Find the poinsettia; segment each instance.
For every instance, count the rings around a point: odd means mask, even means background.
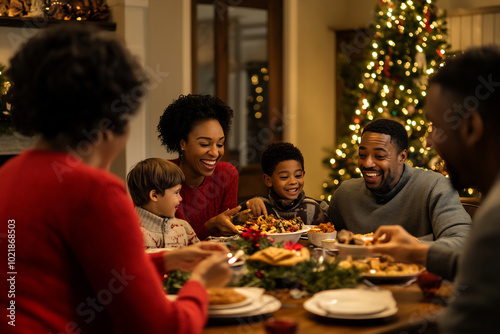
[[[247,255],[251,255],[256,252],[262,249],[269,247],[273,245],[274,240],[269,239],[266,235],[257,230],[249,228],[247,228],[242,231],[241,238],[235,241],[231,242],[228,246],[229,249],[233,251],[235,250],[242,249]]]
[[[245,239],[250,240],[255,244],[256,243],[258,243],[259,239],[263,236],[261,232],[261,231],[249,228],[245,228],[242,233],[242,237]]]
[[[304,246],[298,243],[294,243],[290,241],[286,241],[283,246],[283,248],[290,250],[294,250],[298,251],[302,249],[303,247]]]

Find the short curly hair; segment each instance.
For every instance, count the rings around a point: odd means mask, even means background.
[[[53,139],[62,135],[73,145],[85,139],[93,143],[96,139],[96,130],[110,130],[118,134],[122,134],[130,116],[135,113],[145,93],[144,86],[146,79],[145,74],[140,65],[113,35],[94,26],[69,23],[46,28],[29,41],[10,59],[10,65],[6,73],[11,83],[7,98],[11,105],[11,111],[14,124],[18,131],[25,135],[39,134],[48,139]]]
[[[159,133],[158,137],[163,145],[167,148],[167,151],[180,153],[181,149],[180,144],[181,140],[186,140],[189,134],[195,126],[207,120],[215,119],[219,122],[223,130],[225,137],[229,135],[233,114],[232,109],[224,102],[219,98],[209,95],[190,94],[181,96],[166,108],[160,119],[157,129]]]
[[[177,165],[165,159],[157,158],[148,158],[136,164],[127,175],[127,183],[134,205],[139,207],[149,203],[150,199],[149,194],[151,190],[155,190],[159,195],[164,195],[165,190],[183,183],[185,179],[184,173],[182,171]]]
[[[302,154],[300,150],[292,144],[287,142],[278,142],[269,144],[267,148],[263,152],[261,156],[261,163],[262,169],[264,174],[271,176],[273,173],[276,167],[280,162],[290,160],[295,160],[299,162],[304,170],[304,159]]]
[[[384,134],[391,136],[391,141],[398,149],[398,153],[402,152],[404,149],[408,149],[408,134],[404,126],[400,123],[394,120],[388,119],[377,119],[365,126],[362,132],[362,136],[367,132],[372,132]]]

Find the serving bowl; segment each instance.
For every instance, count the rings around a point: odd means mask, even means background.
[[[307,225],[300,230],[295,232],[281,233],[267,233],[263,232],[263,234],[266,234],[269,239],[274,240],[275,243],[285,242],[289,241],[293,243],[297,243],[300,238],[302,234],[307,232],[311,229]]]
[[[350,256],[354,259],[360,258],[369,257],[374,255],[366,245],[359,245],[345,244],[336,242],[335,245],[339,252],[339,255],[344,257],[349,256]]]
[[[313,232],[309,231],[308,234],[308,239],[310,243],[317,247],[323,247],[322,242],[322,240],[328,239],[333,240],[335,240],[337,235],[337,231],[325,233],[320,232],[318,233]]]

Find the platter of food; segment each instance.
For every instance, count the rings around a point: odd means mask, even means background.
[[[301,248],[300,250],[293,250],[275,247],[267,247],[266,249],[260,250],[253,254],[247,259],[250,261],[258,261],[266,263],[275,266],[293,266],[301,262],[308,260],[310,257],[309,251],[305,248]]]
[[[335,246],[339,250],[339,255],[344,256],[350,256],[353,258],[362,258],[366,257],[373,256],[368,246],[373,244],[373,233],[363,234],[355,234],[346,230],[342,230],[338,232]]]
[[[425,267],[415,264],[409,264],[396,262],[392,257],[385,255],[379,257],[360,260],[347,259],[340,264],[344,267],[354,266],[360,271],[364,277],[373,281],[382,282],[402,281],[413,278],[425,270]]]
[[[290,233],[297,232],[304,233],[304,229],[308,230],[311,228],[306,227],[300,217],[295,218],[290,220],[280,218],[276,218],[271,214],[266,217],[263,215],[253,218],[249,219],[244,222],[240,224],[235,226],[239,231],[249,228],[259,231],[266,234],[283,233]]]
[[[264,290],[259,288],[250,289],[238,288],[209,288],[207,290],[209,298],[209,310],[219,310],[235,308],[243,306],[250,304],[262,296]]]
[[[209,297],[209,303],[208,314],[210,318],[232,318],[244,316],[249,316],[267,314],[276,311],[281,307],[281,303],[275,297],[264,294],[264,288],[249,287],[235,288],[227,287],[225,288],[213,288],[207,289]],[[166,295],[167,299],[174,302],[177,298],[177,295]]]
[[[330,223],[322,223],[318,225],[307,225],[311,227],[307,235],[310,243],[317,247],[322,247],[322,240],[328,239],[332,240],[336,239],[337,233],[334,226]]]
[[[268,237],[276,242],[284,242],[289,241],[295,243],[299,240],[301,235],[309,231],[310,227],[304,224],[300,217],[289,220],[280,218],[276,218],[271,214],[266,217],[263,215],[256,217],[246,214],[245,219],[242,223],[241,215],[236,221],[240,224],[234,226],[241,233],[246,229],[250,229],[258,231],[268,236]]]

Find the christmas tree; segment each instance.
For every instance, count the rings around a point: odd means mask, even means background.
[[[358,146],[361,139],[361,131],[366,124],[378,118],[391,118],[404,124],[409,136],[408,165],[443,171],[443,164],[435,151],[424,144],[428,126],[423,110],[428,79],[444,61],[444,55],[449,46],[445,41],[446,25],[443,15],[439,14],[434,0],[383,0],[378,2],[375,11],[375,20],[369,42],[364,63],[364,71],[359,74],[354,84],[344,83],[345,88],[344,105],[338,108],[350,114],[344,117],[347,123],[340,127],[345,130],[339,133],[338,146],[323,160],[330,170],[330,180],[323,183],[324,193],[323,199],[330,200],[329,196],[336,190],[342,181],[361,176],[357,163]],[[349,61],[349,51],[338,57],[351,71],[356,66]]]

